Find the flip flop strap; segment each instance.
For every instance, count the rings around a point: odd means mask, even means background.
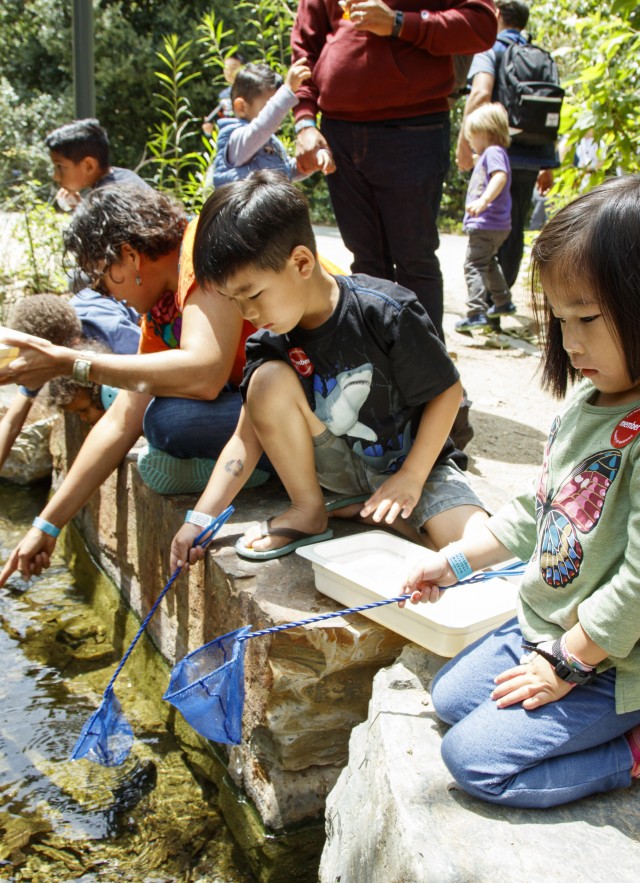
[[[260,523],[261,538],[267,538],[271,536],[278,536],[288,539],[293,542],[302,539],[307,539],[316,535],[315,533],[309,533],[297,529],[284,527],[271,527],[271,518]]]

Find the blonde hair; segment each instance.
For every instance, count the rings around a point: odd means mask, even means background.
[[[511,142],[507,112],[502,104],[496,102],[482,105],[469,114],[465,121],[465,136],[484,132],[491,140],[492,144],[507,148]]]

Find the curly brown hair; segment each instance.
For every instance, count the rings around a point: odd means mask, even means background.
[[[101,399],[101,384],[93,382],[89,387],[82,386],[69,377],[59,376],[49,381],[47,389],[49,406],[58,409],[62,409],[73,401],[79,392],[83,390],[87,392],[93,405],[103,410]],[[94,339],[80,338],[71,348],[80,351],[90,350],[96,353],[111,353],[110,349],[100,341]]]
[[[120,262],[122,246],[126,244],[152,260],[169,253],[180,245],[188,221],[184,208],[165,194],[149,189],[109,186],[92,191],[74,212],[70,225],[64,232],[63,238],[66,255],[71,257],[80,268],[92,278],[101,277],[112,265]]]
[[[22,297],[11,309],[7,323],[10,328],[45,339],[56,345],[69,346],[73,344],[81,337],[82,331],[81,323],[67,296],[48,293],[43,293]]]

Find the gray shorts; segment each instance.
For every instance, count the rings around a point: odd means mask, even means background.
[[[373,493],[389,476],[375,471],[353,452],[344,439],[336,436],[327,428],[322,434],[313,438],[316,471],[320,486],[344,496]],[[407,521],[419,530],[433,517],[451,508],[466,505],[475,506],[483,510],[487,509],[472,489],[465,475],[451,459],[433,468],[425,483],[421,497]]]

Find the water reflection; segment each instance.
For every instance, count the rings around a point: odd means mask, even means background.
[[[133,751],[122,767],[107,769],[85,761],[67,761],[82,726],[96,707],[118,657],[102,618],[86,604],[82,591],[59,557],[50,569],[27,586],[14,574],[0,596],[0,879],[44,881],[139,881],[146,880],[248,883],[253,879],[244,866],[217,811],[212,787],[196,779],[181,749],[161,718],[161,691],[156,684],[146,693],[144,655],[129,662],[118,683],[118,695],[137,736]],[[41,507],[46,489],[33,492],[0,482],[0,557],[3,561]]]

